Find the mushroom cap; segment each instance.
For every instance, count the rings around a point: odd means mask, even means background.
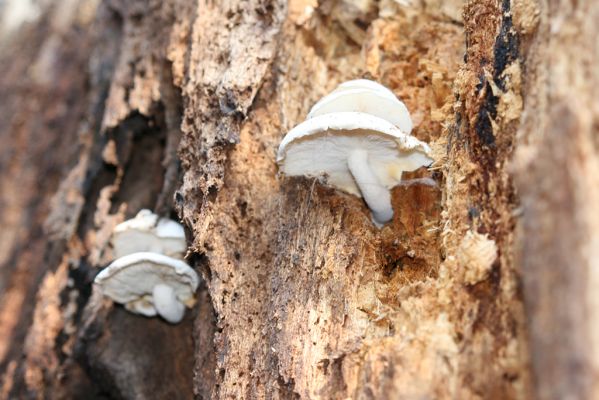
[[[165,218],[160,218],[149,210],[143,209],[138,212],[135,218],[126,221],[116,226],[113,232],[112,242],[116,259],[126,255],[138,252],[146,251],[164,254],[178,258],[182,258],[187,249],[187,244],[185,238],[185,233],[182,225],[175,221]]]
[[[413,127],[412,121],[409,112],[406,107],[390,90],[375,82],[367,80],[356,80],[343,83],[331,93],[320,100],[313,106],[308,115],[308,119],[329,113],[342,112],[364,112],[384,119],[390,122],[399,128],[405,133],[409,134]]]
[[[118,258],[96,276],[94,283],[100,287],[103,293],[118,303],[125,304],[128,310],[147,316],[152,316],[156,314],[152,301],[153,288],[160,283],[172,287],[178,300],[185,304],[191,304],[195,292],[199,283],[199,278],[195,271],[183,261],[160,254],[148,252],[138,252]]]
[[[365,90],[378,93],[379,94],[393,100],[400,101],[391,90],[377,82],[365,79],[358,79],[344,82],[338,85],[331,93],[340,93],[345,91],[358,90]]]
[[[334,90],[337,91],[347,89],[369,89],[374,90],[388,94],[395,98],[395,94],[389,89],[383,85],[375,81],[367,79],[356,79],[354,80],[346,81],[338,85],[338,87]]]
[[[430,156],[430,149],[427,144],[403,132],[391,123],[381,118],[361,112],[338,112],[308,119],[288,132],[280,144],[277,156],[277,161],[283,173],[289,176],[302,176],[326,178],[326,184],[361,197],[361,193],[348,167],[347,160],[349,155],[353,150],[360,149],[367,151],[369,164],[382,185],[390,189],[400,182],[402,171],[411,171],[430,164],[434,161]]]

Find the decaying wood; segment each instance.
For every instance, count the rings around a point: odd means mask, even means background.
[[[538,397],[544,399],[595,398],[599,396],[597,377],[599,364],[597,274],[599,267],[599,137],[599,102],[593,90],[599,79],[597,67],[599,59],[596,43],[598,32],[599,5],[594,3],[549,2],[541,4],[536,11],[539,27],[531,41],[528,58],[529,72],[527,104],[519,131],[518,146],[514,163],[514,174],[522,204],[521,226],[518,233],[519,253],[531,340],[531,358]],[[531,12],[522,12],[527,17]]]
[[[17,30],[0,32],[0,162],[0,372],[0,398],[143,398],[464,399],[594,398],[596,387],[594,272],[598,225],[596,102],[593,98],[597,6],[517,0],[450,1],[262,0],[232,1],[148,0],[73,0],[47,3]],[[312,180],[283,178],[277,171],[274,154],[284,133],[304,119],[311,105],[340,82],[358,77],[376,79],[404,100],[414,119],[414,136],[431,143],[436,160],[432,167],[405,175],[405,182],[393,190],[394,220],[381,229],[374,228],[363,200],[324,187]],[[133,315],[102,297],[91,284],[96,273],[111,261],[110,235],[114,225],[148,207],[185,223],[190,247],[186,260],[204,276],[196,307],[177,326]]]

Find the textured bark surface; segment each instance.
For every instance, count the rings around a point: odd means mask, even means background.
[[[519,262],[522,266],[524,290],[531,337],[531,358],[538,397],[544,399],[583,398],[597,398],[599,394],[598,376],[599,372],[599,298],[597,294],[599,261],[599,102],[593,90],[599,79],[599,49],[597,45],[599,4],[548,1],[537,8],[539,27],[537,33],[531,41],[527,63],[530,67],[527,89],[527,104],[520,129],[514,167],[514,174],[522,204],[522,215],[519,233]]]
[[[0,223],[0,398],[139,398],[464,399],[595,398],[597,310],[594,293],[598,223],[597,105],[591,90],[596,79],[595,6],[524,0],[442,1],[270,0],[222,1],[195,0],[69,0],[30,5],[27,24],[0,31]],[[305,179],[290,179],[278,175],[274,154],[284,133],[303,120],[312,104],[342,81],[359,77],[375,78],[404,100],[414,119],[414,136],[431,143],[436,161],[432,167],[411,173],[391,192],[395,218],[381,230],[374,227],[364,201]],[[144,207],[184,222],[190,247],[186,260],[204,277],[196,306],[177,326],[133,315],[100,296],[91,283],[96,273],[113,259],[109,241],[113,227]],[[6,16],[11,0],[0,11]]]

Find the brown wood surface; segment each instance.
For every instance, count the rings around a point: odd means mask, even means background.
[[[362,0],[197,0],[48,0],[22,25],[0,33],[0,399],[534,399],[597,399],[599,303],[596,299],[599,239],[598,103],[593,89],[599,80],[597,38],[599,7],[593,3],[523,0]],[[310,180],[280,176],[275,163],[276,149],[285,132],[302,121],[313,104],[342,81],[361,77],[377,80],[395,92],[412,112],[415,136],[430,143],[436,160],[431,168],[405,174],[406,181],[392,190],[394,219],[377,230],[363,201]],[[187,260],[203,277],[196,305],[178,326],[130,314],[93,290],[93,277],[113,259],[109,241],[112,227],[146,207],[184,223],[189,244]],[[15,1],[4,0],[0,15]]]

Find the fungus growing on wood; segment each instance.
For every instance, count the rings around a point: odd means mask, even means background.
[[[282,172],[288,176],[304,176],[318,178],[324,183],[333,187],[354,195],[363,197],[372,212],[374,221],[378,226],[392,219],[393,213],[391,202],[390,189],[400,182],[403,171],[410,171],[432,164],[429,145],[403,132],[389,121],[367,113],[341,111],[315,116],[305,121],[289,131],[281,143],[277,155],[277,161]]]
[[[405,134],[410,134],[413,126],[409,112],[404,104],[390,90],[376,82],[364,79],[359,79],[342,83],[332,92],[320,100],[313,106],[308,115],[308,119],[327,114],[338,112],[347,112],[351,111],[362,112],[376,116],[386,120],[396,126]]]
[[[182,260],[187,248],[184,229],[182,225],[175,221],[165,218],[159,218],[159,216],[146,209],[142,209],[138,213],[135,218],[126,221],[116,226],[113,232],[112,242],[116,259],[132,253],[141,252],[153,252],[177,258]]]
[[[185,306],[192,307],[194,303],[194,294],[199,283],[199,278],[195,271],[183,261],[160,254],[149,252],[138,252],[118,258],[96,276],[94,283],[99,287],[103,294],[109,297],[118,303],[124,304],[126,309],[134,313],[150,317],[158,314],[167,321],[174,324],[181,321],[184,314]]]

